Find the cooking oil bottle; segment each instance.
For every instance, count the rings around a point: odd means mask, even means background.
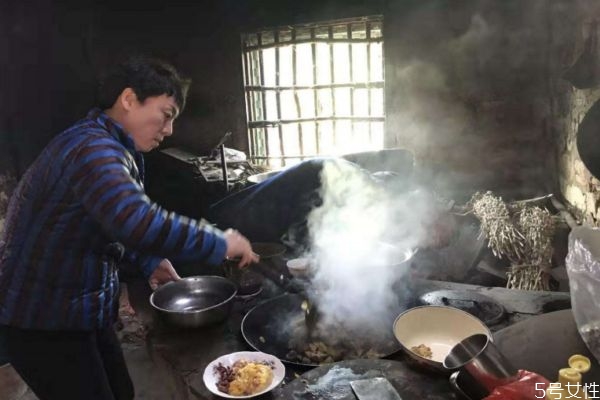
[[[584,356],[576,354],[570,357],[568,361],[569,368],[560,369],[558,373],[558,381],[550,384],[550,385],[546,390],[546,400],[573,399],[589,399],[582,382],[582,374],[590,370],[591,364],[590,359]]]

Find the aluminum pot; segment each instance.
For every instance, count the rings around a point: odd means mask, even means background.
[[[518,378],[518,371],[503,355],[495,346],[491,341],[489,336],[481,334],[476,334],[466,338],[459,343],[455,345],[445,359],[443,364],[446,369],[453,370],[459,369],[461,374],[464,374],[487,389],[489,395],[496,387],[504,385],[514,381]]]
[[[217,276],[195,276],[167,283],[156,290],[150,297],[150,303],[167,323],[183,327],[194,328],[219,323],[226,319],[229,315],[237,292],[236,285],[228,279]]]

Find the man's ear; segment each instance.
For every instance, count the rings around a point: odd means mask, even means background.
[[[125,88],[120,95],[118,99],[120,103],[120,104],[124,110],[129,111],[135,106],[138,101],[136,93],[130,88]]]

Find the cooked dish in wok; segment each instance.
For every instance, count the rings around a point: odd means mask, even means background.
[[[304,297],[298,295],[286,295],[266,301],[257,306],[246,315],[242,323],[242,332],[248,344],[257,350],[274,355],[283,361],[306,366],[312,366],[349,359],[370,358],[381,358],[395,353],[400,347],[389,327],[393,322],[395,311],[390,315],[388,329],[365,329],[359,332],[346,326],[341,322],[318,323],[312,331],[307,330],[304,311],[300,308]]]

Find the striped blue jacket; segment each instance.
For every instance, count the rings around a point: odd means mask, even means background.
[[[143,191],[143,157],[135,150],[133,141],[119,125],[98,109],[94,109],[82,120],[53,139],[23,176],[10,201],[3,233],[0,237],[0,324],[31,329],[95,329],[107,326],[115,321],[118,304],[117,256],[113,255],[115,247],[125,247],[127,259],[139,265],[148,278],[164,257],[180,262],[199,261],[217,265],[225,257],[226,245],[222,233],[203,221],[196,221],[167,211],[150,201]]]

